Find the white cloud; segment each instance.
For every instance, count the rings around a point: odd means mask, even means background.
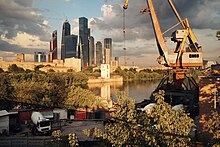
[[[219,29],[220,19],[219,11],[220,3],[218,0],[209,1],[205,0],[198,0],[192,1],[188,0],[182,1],[178,0],[174,0],[174,5],[175,3],[177,9],[183,18],[188,17],[191,27],[195,30],[195,34],[199,40],[199,44],[203,46],[204,59],[219,60],[218,57],[220,54],[219,49],[217,49],[220,45],[220,40],[219,43],[215,37],[216,30]],[[127,56],[131,61],[143,66],[151,64],[158,65],[155,60],[159,55],[154,36],[150,18],[149,14],[140,14],[139,12],[141,7],[146,6],[146,1],[142,1],[138,2],[134,1],[130,1],[129,7],[126,11],[125,16],[126,34],[126,46],[127,50],[126,52]],[[123,48],[123,34],[122,25],[123,21],[122,14],[122,5],[118,4],[113,5],[103,5],[101,9],[103,14],[102,18],[93,18],[90,22],[90,26],[102,32],[101,34],[103,39],[110,36],[113,40],[113,55],[120,56],[124,57]],[[170,7],[168,2],[160,1],[155,1],[155,8],[163,31],[167,29],[177,22],[177,20]],[[167,47],[171,49],[175,48],[175,45],[169,41],[171,32],[167,33],[168,37],[168,43]],[[153,61],[151,62],[145,62],[147,61]]]
[[[26,33],[24,33],[18,32],[16,36],[11,39],[7,39],[5,36],[1,36],[1,39],[4,41],[8,42],[10,44],[17,45],[21,47],[22,48],[30,48],[41,49],[45,49],[49,48],[49,42],[45,42],[40,40],[38,36],[31,35]]]

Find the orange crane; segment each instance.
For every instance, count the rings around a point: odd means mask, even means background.
[[[186,106],[188,111],[194,115],[198,114],[199,89],[197,84],[192,77],[187,76],[188,70],[190,68],[201,67],[203,66],[202,51],[202,47],[198,45],[198,41],[195,35],[190,26],[187,18],[183,19],[181,17],[174,5],[172,0],[167,0],[171,7],[179,22],[164,32],[162,32],[158,18],[156,14],[154,5],[152,0],[146,0],[148,7],[141,10],[142,13],[148,12],[150,16],[155,36],[158,49],[160,55],[157,60],[159,64],[166,66],[171,68],[172,75],[171,73],[172,79],[169,75],[163,78],[155,91],[161,90],[165,90],[166,95],[164,100],[172,105],[182,104]],[[172,30],[181,24],[182,28],[174,31],[171,36],[171,41],[173,41],[176,45],[173,50],[167,49],[166,42],[164,38],[164,34]],[[126,9],[128,8],[128,0],[125,1],[123,8]]]

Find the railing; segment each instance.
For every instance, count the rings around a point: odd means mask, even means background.
[[[51,143],[51,138],[49,137],[30,137],[26,136],[28,137],[0,137],[0,146],[3,147],[20,147],[18,146],[23,147],[42,147],[47,146],[50,141]]]

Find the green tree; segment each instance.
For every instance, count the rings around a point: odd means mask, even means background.
[[[217,147],[220,146],[220,116],[218,112],[216,111],[212,111],[211,116],[210,114],[209,119],[207,123],[207,129],[209,133],[210,133],[212,137],[211,142],[210,142],[213,147]]]
[[[190,144],[190,138],[189,134],[193,126],[195,126],[192,119],[185,113],[183,109],[175,110],[172,109],[171,105],[168,105],[170,104],[164,102],[165,91],[159,91],[159,93],[155,93],[154,96],[156,101],[157,101],[156,105],[152,108],[150,116],[153,118],[154,124],[156,124],[155,129],[156,127],[156,139],[158,143],[161,146],[189,146]]]
[[[89,130],[84,131],[87,136],[93,137],[97,139],[106,141],[114,146],[126,146],[124,145],[137,146],[190,146],[190,139],[189,134],[190,130],[194,124],[191,118],[182,110],[174,111],[171,106],[163,101],[164,94],[165,93],[161,91],[155,95],[157,102],[150,112],[146,113],[147,112],[142,112],[138,113],[135,107],[134,101],[130,98],[128,98],[123,94],[119,94],[118,99],[117,105],[115,107],[115,111],[112,112],[111,115],[113,122],[114,123],[105,125],[105,131],[100,131],[102,130],[96,128]]]
[[[7,75],[3,73],[1,74],[0,75],[0,80],[1,78],[0,83],[0,109],[3,109],[10,110],[11,106],[12,108],[12,103],[11,101],[13,100],[13,96],[12,94],[14,90],[13,86],[11,84]]]
[[[22,68],[20,67],[19,67],[15,64],[13,64],[8,67],[8,71],[14,73],[22,73],[26,71]]]
[[[1,67],[0,69],[0,73],[3,73],[4,71]]]
[[[93,94],[90,90],[84,89],[80,87],[76,86],[72,86],[68,88],[68,93],[67,98],[65,98],[64,102],[64,106],[67,108],[74,109],[85,108],[87,107],[91,109],[95,107],[103,107],[107,106],[103,103],[105,102],[101,103],[99,102],[102,101],[101,98],[98,97]]]
[[[54,73],[56,71],[53,69],[49,69],[48,72],[50,72]]]

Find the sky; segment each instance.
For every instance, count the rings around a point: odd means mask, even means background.
[[[146,0],[129,0],[129,6],[125,13],[125,42],[123,35],[123,12],[122,8],[124,0],[0,0],[0,56],[9,61],[15,57],[17,53],[25,53],[27,60],[32,61],[34,52],[39,51],[49,52],[49,41],[51,38],[51,34],[54,30],[58,30],[58,53],[60,54],[61,31],[62,25],[65,20],[68,20],[71,25],[71,33],[78,35],[78,18],[83,16],[88,18],[91,31],[91,35],[95,37],[95,42],[99,41],[103,42],[104,38],[113,38],[113,57],[117,56],[120,57],[120,64],[124,66],[124,56],[126,55],[127,60],[127,65],[134,65],[142,67],[159,65],[156,60],[159,55],[156,45],[150,18],[148,14],[140,14],[140,9],[146,7]],[[173,0],[176,7],[182,18],[188,18],[191,26],[199,42],[203,49],[203,59],[220,62],[220,41],[217,40],[216,33],[220,28],[220,0]],[[177,21],[167,1],[155,0],[154,1],[156,12],[158,16],[162,31],[164,31],[173,25],[177,23]],[[172,32],[167,33],[165,38],[169,41]],[[175,45],[168,43],[168,47],[172,49]],[[126,47],[126,52],[122,49]]]

